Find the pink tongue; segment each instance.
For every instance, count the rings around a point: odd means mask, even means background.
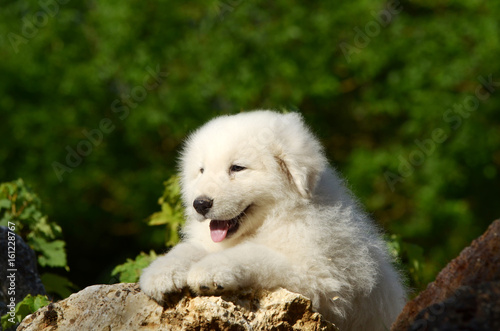
[[[229,222],[225,221],[212,220],[210,223],[210,229],[211,237],[214,242],[220,242],[224,240],[227,234],[229,227]]]

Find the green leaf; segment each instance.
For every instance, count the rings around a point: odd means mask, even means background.
[[[8,313],[1,317],[1,324],[3,329],[5,330],[16,325],[16,324],[21,322],[26,316],[33,313],[39,309],[49,304],[50,300],[46,296],[42,295],[33,296],[29,293],[22,301],[17,304],[14,311],[12,315]]]
[[[0,210],[3,209],[10,209],[11,207],[11,201],[7,199],[0,199]]]
[[[0,225],[8,226],[8,222],[14,222],[16,225],[16,233],[20,234],[27,243],[34,249],[38,256],[38,263],[43,267],[67,267],[65,247],[65,242],[59,238],[62,234],[61,227],[56,223],[49,221],[48,217],[41,212],[41,200],[21,178],[17,180],[0,184]]]
[[[134,259],[136,260],[129,259],[124,263],[115,267],[112,272],[110,276],[118,276],[120,282],[129,283],[133,283],[138,281],[141,274],[142,270],[150,264],[157,256],[155,252],[151,250],[149,254],[142,252]]]
[[[179,229],[184,223],[184,210],[181,199],[181,193],[179,181],[179,176],[173,176],[164,182],[165,188],[163,195],[159,200],[159,204],[161,205],[161,211],[154,213],[146,220],[148,224],[152,226],[165,225],[165,242],[166,246],[172,246],[176,244],[180,241]]]
[[[66,253],[64,248],[65,242],[61,240],[57,240],[49,242],[42,238],[34,237],[32,242],[35,250],[41,253],[38,257],[38,261],[41,266],[60,267],[65,267],[67,264],[66,257]]]
[[[147,224],[152,226],[168,224],[169,220],[161,210],[161,212],[157,212],[153,214],[148,218],[147,223]]]

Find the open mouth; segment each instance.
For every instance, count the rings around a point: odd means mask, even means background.
[[[211,237],[214,242],[220,242],[237,231],[239,227],[241,218],[243,218],[250,207],[249,205],[245,210],[237,216],[229,220],[216,220],[212,219],[210,222],[210,231]]]

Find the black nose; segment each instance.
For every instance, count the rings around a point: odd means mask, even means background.
[[[203,196],[201,196],[194,200],[193,205],[195,209],[199,214],[204,215],[208,213],[213,204],[213,200],[207,197]]]

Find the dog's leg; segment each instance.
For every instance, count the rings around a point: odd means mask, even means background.
[[[159,302],[162,302],[165,294],[180,291],[187,286],[187,278],[188,272],[192,265],[204,257],[207,253],[202,247],[187,242],[176,245],[170,252],[152,262],[151,265],[144,269],[139,282],[141,289],[149,296]]]
[[[222,251],[208,255],[193,265],[189,271],[187,281],[190,288],[195,292],[199,294],[207,294],[218,293],[224,291],[234,291],[243,288],[261,288],[272,289],[280,286],[289,288],[296,288],[298,284],[292,284],[295,282],[299,282],[295,268],[285,256],[264,246],[250,243],[246,243]]]

